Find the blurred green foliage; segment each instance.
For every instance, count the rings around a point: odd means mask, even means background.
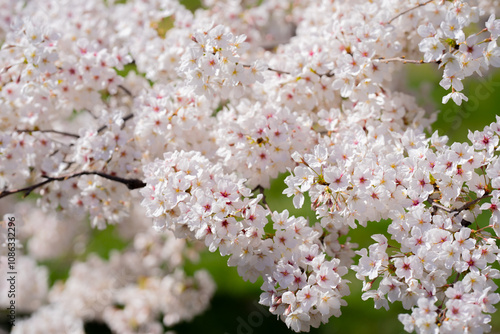
[[[197,9],[202,7],[202,1],[200,0],[180,0],[178,1],[188,9],[193,12]]]

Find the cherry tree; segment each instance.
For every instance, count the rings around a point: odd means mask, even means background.
[[[207,0],[193,14],[176,0],[28,0],[0,0],[0,203],[5,211],[2,255],[3,269],[13,246],[16,250],[17,281],[16,308],[32,316],[17,320],[12,333],[82,333],[86,321],[104,321],[115,333],[164,333],[164,328],[194,317],[207,307],[216,287],[205,270],[188,277],[183,270],[184,262],[196,260],[201,245],[228,258],[228,265],[236,268],[242,279],[252,282],[263,279],[260,302],[295,332],[307,331],[340,316],[350,290],[346,275],[351,269],[363,283],[363,300],[373,299],[376,309],[399,303],[408,311],[398,316],[406,331],[421,333],[489,332],[494,305],[500,301],[497,290],[500,226],[500,117],[481,131],[469,132],[469,143],[449,142],[447,137],[429,131],[437,112],[427,112],[402,88],[399,77],[406,66],[428,66],[442,73],[443,103],[467,104],[463,80],[474,75],[483,75],[500,65],[498,0],[281,1]],[[68,280],[49,286],[47,269],[38,262],[69,252],[83,242],[90,229],[114,225],[131,244],[106,260],[92,255],[72,265]],[[285,194],[300,209],[308,196],[315,221],[271,209],[263,193],[280,173],[287,173]],[[388,222],[385,234],[372,235],[374,243],[362,250],[348,237],[350,230],[383,220]],[[15,246],[8,239],[7,226],[13,218],[18,223]],[[6,280],[0,282],[0,306],[9,306]],[[480,225],[476,219],[483,211],[492,213],[488,225]]]

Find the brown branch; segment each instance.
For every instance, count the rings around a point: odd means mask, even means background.
[[[94,171],[84,171],[78,173],[66,176],[57,177],[41,176],[46,179],[46,180],[36,184],[20,189],[8,191],[8,190],[0,192],[0,198],[1,198],[17,193],[24,193],[24,197],[28,196],[32,191],[49,183],[55,181],[64,181],[73,178],[85,175],[95,175],[117,182],[121,183],[127,186],[130,190],[142,188],[146,186],[146,183],[138,179],[127,179],[115,176],[100,172]]]
[[[68,136],[75,138],[80,138],[80,136],[75,134],[62,131],[54,130],[37,130],[24,129],[20,130],[14,130],[20,133],[29,133],[33,132],[48,133],[53,133]],[[122,89],[127,95],[132,96],[132,93],[125,87],[121,85],[117,86]],[[135,116],[131,113],[122,118],[124,122],[125,122],[134,117]],[[107,125],[103,125],[96,131],[99,133],[106,129],[108,127]],[[94,118],[98,118],[96,116],[92,114],[89,110],[85,110],[88,111]]]
[[[91,115],[94,119],[98,119],[98,117],[92,113],[93,112],[87,109],[83,109],[82,111],[86,112]]]
[[[269,71],[273,71],[279,74],[285,74],[290,75],[290,72],[278,70],[268,67],[267,70]]]
[[[134,116],[131,112],[131,114],[126,115],[128,116],[123,117],[123,121],[125,122],[134,117]]]
[[[282,74],[291,75],[291,73],[286,71],[279,70],[268,67],[266,70],[275,72],[279,74]],[[328,77],[332,77],[336,75],[331,71],[327,73],[323,74],[318,74],[314,71],[312,72],[316,74],[320,77],[324,76]],[[249,68],[253,66],[246,64],[241,65],[245,68]]]
[[[131,97],[133,97],[133,94],[130,92],[131,91],[122,85],[118,85],[118,87],[124,91],[125,93]]]
[[[468,209],[472,206],[476,204],[480,201],[487,198],[491,198],[493,196],[490,194],[484,194],[484,195],[471,201],[466,203],[460,207],[456,209],[447,208],[439,203],[431,202],[431,206],[435,208],[440,209],[448,213],[455,213],[455,216],[459,214],[460,212]]]
[[[457,209],[452,211],[452,212],[454,211],[458,213],[464,210],[470,209],[469,208],[477,203],[483,199],[487,198],[491,198],[493,196],[490,194],[484,194],[484,195],[472,201],[465,203],[464,205]]]
[[[267,69],[268,71],[272,71],[276,72],[280,74],[287,74],[289,75],[291,73],[284,71],[278,70],[268,67]],[[191,36],[191,40],[196,43],[199,44],[199,43],[196,38],[197,37]],[[252,65],[244,64],[241,65],[245,68],[249,68],[253,66]],[[212,52],[211,54],[216,55],[216,52]],[[237,62],[236,64],[238,64]]]
[[[49,133],[53,133],[68,136],[76,138],[80,138],[80,136],[75,134],[61,131],[53,130],[37,130],[25,129],[21,130],[17,129],[19,130],[14,130],[20,133],[29,133],[31,134],[32,132]]]
[[[0,198],[2,198],[12,194],[23,192],[25,193],[23,197],[25,197],[29,195],[32,191],[39,187],[41,187],[50,182],[53,182],[50,180],[46,180],[44,181],[39,183],[31,186],[20,189],[10,191],[6,190],[2,191],[0,194]]]
[[[122,120],[125,122],[129,120],[134,117],[133,113],[129,114],[123,117]],[[108,126],[109,125],[104,125],[100,127],[97,131],[97,133],[100,133],[105,130]]]
[[[434,1],[435,0],[429,0],[424,3],[420,4],[419,4],[400,13],[384,24],[389,24],[391,23],[398,18],[403,15],[413,10],[426,5]]]

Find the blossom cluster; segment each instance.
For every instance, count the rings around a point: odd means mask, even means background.
[[[333,315],[340,316],[341,297],[350,293],[346,283],[341,281],[341,276],[347,273],[347,269],[338,258],[328,259],[323,251],[325,246],[321,241],[323,232],[319,225],[310,226],[304,218],[289,216],[288,211],[272,213],[272,232],[267,232],[263,229],[268,223],[269,210],[258,204],[263,195],[252,196],[252,191],[233,175],[225,174],[220,165],[213,164],[198,152],[182,152],[166,153],[163,160],[159,159],[146,166],[145,174],[147,186],[140,191],[144,197],[142,205],[146,207],[146,214],[154,219],[156,226],[171,228],[178,237],[202,240],[211,252],[218,250],[222,256],[229,255],[228,266],[236,266],[243,279],[255,282],[260,275],[265,279],[262,288],[261,303],[270,307],[271,312],[278,315],[295,331],[307,331],[310,325],[316,327],[325,322]],[[331,239],[330,248],[336,243]]]
[[[406,131],[402,137],[386,136],[383,145],[370,145],[370,152],[365,147],[370,141],[370,132],[357,131],[357,148],[349,152],[342,150],[341,141],[331,143],[332,138],[328,138],[326,143],[315,148],[314,153],[295,157],[300,164],[285,181],[289,187],[284,193],[295,196],[295,206],[302,206],[304,193],[308,192],[322,227],[348,225],[354,229],[359,224],[365,226],[367,221],[392,220],[387,229],[390,240],[384,235],[372,236],[376,243],[365,249],[355,252],[362,257],[352,268],[360,279],[365,280],[363,299],[374,298],[376,308],[389,308],[389,302],[401,301],[406,309],[413,308],[412,314],[399,316],[407,331],[425,332],[431,330],[444,333],[476,330],[489,331],[488,324],[495,309],[492,305],[500,302],[500,294],[493,292],[498,288],[493,280],[500,277],[500,271],[491,267],[498,259],[500,250],[495,239],[500,236],[497,202],[500,194],[498,181],[499,117],[496,123],[469,135],[472,144],[454,143],[451,147],[446,145],[446,139],[435,134],[431,139],[412,131]],[[482,211],[492,211],[490,224],[486,226],[471,225]],[[479,205],[480,200],[487,198],[492,202]],[[391,145],[400,149],[389,148],[392,154],[385,151]],[[346,134],[339,133],[345,143]]]
[[[229,87],[243,87],[254,83],[257,81],[263,82],[263,78],[260,72],[265,69],[265,65],[256,63],[251,66],[240,63],[240,54],[244,53],[250,46],[246,41],[246,35],[234,36],[227,27],[219,25],[204,31],[195,33],[191,38],[196,44],[192,47],[182,56],[179,69],[180,73],[187,77],[187,87],[193,87],[194,93],[199,95],[201,94],[209,96],[214,93],[211,86],[219,86],[224,87],[220,91],[223,97],[231,95],[224,88]],[[236,98],[242,94],[235,95]]]
[[[462,101],[469,99],[461,92],[464,88],[462,80],[475,73],[482,75],[482,71],[487,71],[489,66],[500,67],[500,49],[496,43],[500,34],[500,20],[496,19],[493,13],[485,24],[485,28],[479,32],[466,37],[464,29],[472,23],[477,23],[479,16],[479,8],[470,6],[466,3],[456,3],[447,13],[437,29],[431,22],[418,27],[418,33],[423,39],[419,44],[419,48],[424,54],[424,62],[440,62],[440,67],[444,67],[443,76],[440,85],[447,90],[452,88],[452,92],[443,97],[442,103],[447,103],[451,97],[456,104],[461,105]],[[482,39],[486,31],[490,36]]]
[[[403,89],[405,66],[432,67],[444,73],[440,85],[451,92],[441,100],[467,101],[462,80],[476,73],[481,75],[500,65],[498,0],[281,1],[205,0],[202,7],[192,13],[176,0],[65,0],[0,0],[0,194],[2,215],[8,206],[20,218],[19,263],[28,279],[20,281],[19,308],[33,315],[16,325],[16,331],[39,327],[41,332],[82,333],[85,322],[102,321],[115,333],[159,333],[182,320],[189,320],[207,308],[215,285],[204,271],[187,278],[182,269],[185,258],[197,253],[185,240],[202,242],[210,251],[229,256],[228,265],[236,267],[241,277],[252,282],[263,277],[260,302],[295,331],[306,331],[340,315],[350,288],[345,275],[351,268],[364,283],[363,299],[374,299],[377,309],[398,301],[411,313],[399,315],[407,332],[485,332],[499,297],[494,281],[500,274],[494,267],[498,260],[500,178],[499,145],[500,119],[469,136],[470,143],[450,143],[439,133],[428,134],[436,115],[425,110]],[[310,221],[269,207],[263,192],[279,174],[287,172],[285,195],[292,198],[294,206],[301,209],[309,196],[316,219]],[[104,259],[84,252],[91,235],[90,226],[103,229],[112,224],[130,245]],[[366,226],[376,220],[387,224],[387,234],[373,236],[375,243],[361,251],[349,237],[349,230]],[[66,255],[76,257],[66,280],[48,285],[48,270],[40,262]],[[32,200],[15,204],[3,198],[19,193],[33,196]],[[477,218],[482,212],[491,212],[490,224],[480,227]],[[40,210],[25,214],[35,204]],[[8,302],[1,293],[0,306]]]
[[[246,179],[248,187],[262,186],[267,188],[270,184],[270,179],[277,177],[279,173],[283,173],[292,163],[291,155],[296,151],[303,152],[313,143],[317,135],[311,128],[313,122],[306,113],[292,112],[286,107],[275,108],[271,106],[263,106],[259,104],[252,106],[248,100],[242,100],[237,106],[229,106],[217,114],[217,121],[221,123],[217,130],[215,142],[218,148],[216,153],[226,168],[232,171],[236,171],[240,176]]]

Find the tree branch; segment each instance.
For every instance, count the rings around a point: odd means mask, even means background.
[[[122,89],[125,93],[131,97],[133,97],[133,94],[130,92],[131,91],[122,85],[118,85],[118,88]]]
[[[130,190],[142,188],[146,186],[146,183],[138,179],[127,179],[120,177],[96,171],[84,171],[78,173],[66,176],[57,177],[41,176],[46,179],[46,180],[36,184],[20,189],[8,191],[8,190],[0,192],[0,198],[17,193],[24,193],[24,197],[28,196],[32,191],[47,184],[51,182],[58,181],[64,181],[73,178],[85,175],[95,175],[117,182],[121,183],[127,186]]]
[[[424,64],[424,61],[422,60],[409,60],[405,59],[405,56],[401,56],[403,57],[385,58],[382,57],[378,58],[377,58],[373,60],[378,60],[381,62],[387,63],[392,62],[398,62],[416,64]]]
[[[267,70],[269,71],[273,71],[279,74],[286,74],[290,75],[290,72],[278,70],[268,67]]]
[[[122,118],[123,121],[125,122],[129,120],[135,116],[133,115],[135,114],[131,113],[127,115]],[[108,126],[109,125],[104,125],[100,127],[97,131],[97,133],[100,133],[105,130]]]
[[[61,131],[53,130],[35,130],[25,129],[21,130],[17,129],[19,130],[14,130],[20,133],[30,133],[34,132],[47,133],[53,133],[68,136],[75,138],[80,138],[80,136],[75,134]]]
[[[435,208],[440,209],[448,213],[454,212],[452,211],[454,210],[444,207],[446,206],[441,205],[441,204],[430,201],[428,201],[434,209]]]
[[[48,183],[53,182],[50,180],[46,180],[44,181],[39,183],[31,186],[20,189],[10,191],[6,190],[2,191],[0,194],[0,199],[4,197],[8,196],[12,194],[23,192],[25,193],[23,197],[24,197],[28,196],[31,192],[37,188],[41,187]]]
[[[477,203],[483,199],[487,198],[491,198],[493,196],[490,194],[484,194],[484,195],[472,201],[466,203],[459,208],[452,211],[453,212],[457,212],[457,214],[464,210],[466,210]]]
[[[456,209],[453,209],[447,208],[439,203],[431,202],[431,206],[435,208],[440,209],[448,213],[455,213],[455,216],[460,213],[460,212],[468,209],[472,206],[476,204],[480,201],[487,198],[491,198],[493,196],[490,194],[484,194],[484,195],[471,201],[466,203],[460,207]]]
[[[434,1],[435,0],[429,0],[421,4],[419,4],[400,13],[387,22],[386,23],[386,24],[390,24],[391,23],[398,18],[403,15],[413,10],[426,5]]]

